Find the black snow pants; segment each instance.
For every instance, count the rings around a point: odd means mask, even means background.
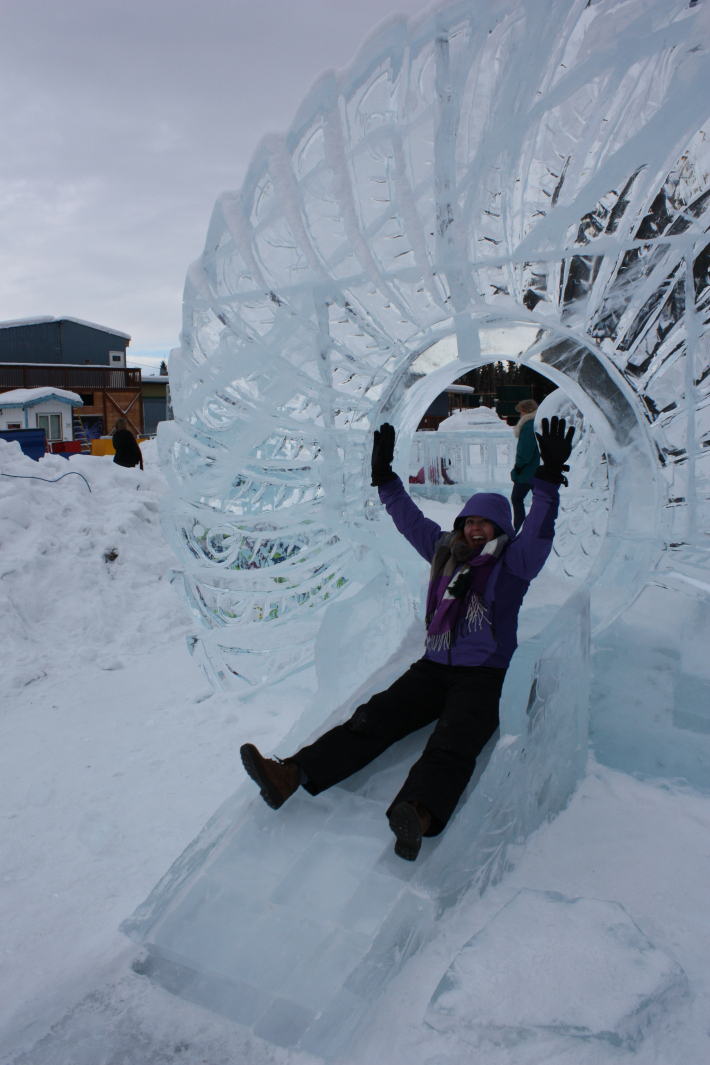
[[[418,802],[432,814],[432,826],[426,835],[436,835],[444,829],[472,775],[478,755],[499,725],[499,700],[506,669],[489,667],[446,666],[423,658],[415,663],[385,691],[375,695],[366,703],[358,707],[349,721],[330,730],[314,742],[298,751],[293,758],[307,778],[303,785],[311,794],[316,795],[363,768],[395,742],[438,719],[420,759],[413,765],[403,786],[386,813],[400,802]]]

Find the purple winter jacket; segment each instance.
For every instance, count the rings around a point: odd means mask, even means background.
[[[455,528],[468,516],[477,515],[486,518],[503,530],[510,540],[492,569],[484,590],[485,624],[454,641],[450,648],[437,651],[428,649],[424,657],[433,661],[456,666],[482,666],[506,668],[517,646],[517,626],[519,610],[531,580],[540,572],[551,550],[559,502],[559,486],[534,477],[532,506],[517,536],[512,528],[510,505],[507,498],[497,493],[479,493],[470,498],[456,519]],[[442,530],[435,522],[425,517],[398,478],[379,487],[380,498],[399,531],[428,562],[432,561],[437,546],[442,537]]]

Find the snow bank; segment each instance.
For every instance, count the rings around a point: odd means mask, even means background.
[[[142,445],[146,470],[120,468],[108,457],[76,455],[69,459],[48,455],[36,463],[22,454],[19,444],[0,441],[0,691],[9,694],[72,662],[77,670],[90,661],[105,669],[121,668],[121,656],[127,652],[152,653],[185,635],[189,622],[168,580],[176,560],[159,532],[158,501],[166,489],[153,442]]]
[[[153,441],[141,444],[146,471],[117,467],[109,457],[45,457],[37,464],[23,456],[18,445],[0,442],[0,808],[3,812],[0,839],[0,1061],[7,1062],[27,1044],[35,1062],[96,1062],[97,1045],[127,1062],[154,1060],[148,1047],[157,1031],[176,1032],[188,1006],[174,1006],[165,993],[152,992],[132,974],[118,927],[244,776],[238,749],[246,736],[272,750],[312,694],[305,677],[281,694],[277,710],[268,696],[240,706],[233,697],[215,695],[188,651],[184,637],[191,623],[168,580],[176,559],[166,543],[157,517],[158,499],[166,490]],[[204,1041],[197,1034],[206,1022],[197,1007],[186,1042],[200,1047],[199,1055],[180,1054],[181,1065],[223,1061],[214,1045],[233,1038],[211,1014]],[[77,1049],[78,1033],[61,1018],[85,995],[88,1048]],[[125,1036],[125,1056],[108,1027],[106,1009]],[[136,1010],[145,1017],[145,1035],[135,1032]],[[119,981],[108,993],[94,991],[107,979]],[[181,1038],[167,1038],[166,1062]],[[223,1060],[247,1061],[239,1048]]]

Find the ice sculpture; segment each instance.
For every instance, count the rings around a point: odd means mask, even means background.
[[[185,566],[184,591],[202,631],[194,646],[212,680],[241,693],[316,661],[320,696],[284,744],[282,755],[393,679],[422,649],[415,611],[423,564],[405,549],[368,485],[372,431],[385,417],[399,429],[395,466],[406,479],[412,434],[432,398],[466,370],[503,356],[529,364],[560,386],[591,427],[581,468],[601,449],[608,473],[607,519],[582,584],[557,616],[515,655],[504,689],[501,738],[468,801],[411,871],[393,864],[381,800],[410,750],[402,745],[345,785],[315,799],[299,798],[279,821],[244,789],[226,803],[124,928],[149,948],[142,969],[178,992],[237,1018],[270,1040],[330,1056],[343,1043],[391,975],[430,933],[442,907],[504,873],[516,841],[564,804],[585,762],[589,626],[594,627],[591,734],[599,756],[614,764],[710,784],[710,706],[708,533],[710,246],[710,142],[707,137],[708,6],[670,0],[551,0],[544,4],[460,2],[442,5],[409,24],[395,18],[371,39],[345,73],[325,75],[300,108],[289,134],[263,141],[240,193],[219,197],[202,257],[187,275],[183,342],[169,362],[175,422],[161,425],[159,445],[173,491],[163,513],[166,532]],[[583,513],[560,540],[583,542],[591,523]],[[314,894],[322,865],[332,899]]]
[[[281,1046],[297,1046],[327,1060],[339,1053],[389,980],[430,937],[441,914],[466,892],[482,892],[513,866],[522,839],[565,805],[586,764],[589,681],[589,596],[584,589],[573,596],[544,631],[527,641],[513,660],[503,689],[500,742],[491,741],[445,834],[425,840],[416,866],[395,857],[384,811],[425,741],[419,733],[401,741],[362,771],[316,798],[299,791],[276,815],[257,797],[249,781],[224,805],[122,929],[147,949],[135,970],[189,1000],[201,1003],[252,1029],[255,1034]],[[356,704],[394,680],[421,651],[421,632],[416,632],[396,657],[331,716],[329,726],[346,718]],[[283,743],[284,754],[309,738],[302,720]]]
[[[570,400],[562,390],[558,389],[543,400],[536,415],[535,422],[536,431],[540,431],[542,418],[563,417],[576,428],[573,458],[568,476],[569,484],[562,497],[552,553],[546,564],[546,574],[553,574],[575,581],[588,579],[601,548],[607,527],[609,507],[609,485],[608,466],[601,441],[592,424]]]
[[[416,488],[411,489],[414,499],[419,494],[444,500],[454,492],[463,501],[476,491],[509,492],[510,471],[515,461],[516,440],[511,429],[504,422],[498,425],[487,423],[472,426],[468,431],[417,432],[413,436],[412,454],[417,456],[416,465],[424,468],[426,491]],[[452,485],[445,485],[441,472],[444,468]],[[432,484],[442,489],[434,494],[431,489]]]
[[[592,609],[597,629],[639,594],[654,567],[694,570],[707,524],[707,373],[708,243],[707,16],[703,5],[665,0],[640,4],[555,0],[543,6],[504,0],[495,4],[447,3],[409,26],[397,18],[364,47],[347,72],[326,74],[303,102],[288,134],[263,140],[240,193],[223,193],[212,216],[205,252],[187,274],[182,342],[169,362],[175,422],[161,424],[159,444],[174,492],[165,509],[165,529],[184,566],[185,595],[202,630],[194,644],[214,682],[240,690],[279,677],[311,660],[324,608],[354,580],[359,562],[386,573],[398,548],[367,484],[372,429],[385,416],[398,425],[400,471],[406,475],[410,435],[427,404],[452,379],[502,353],[533,366],[562,386],[595,427],[609,461],[610,523],[593,574]]]

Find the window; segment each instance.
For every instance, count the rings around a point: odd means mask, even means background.
[[[37,428],[44,429],[47,440],[52,441],[58,441],[62,439],[61,414],[44,414],[46,415],[37,414]]]
[[[119,351],[110,351],[109,354],[111,364],[123,365],[124,353]]]
[[[81,392],[79,394],[81,399],[84,406],[94,406],[94,392]]]
[[[19,422],[9,422],[7,427],[8,431],[15,430],[19,430],[22,428],[22,424]]]

